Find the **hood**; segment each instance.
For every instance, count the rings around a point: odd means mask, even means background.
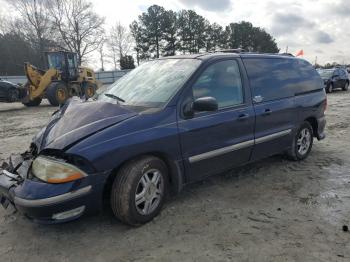
[[[53,114],[53,116],[48,125],[34,138],[34,142],[37,146],[39,153],[43,148],[63,149],[95,133],[115,124],[119,123],[136,115],[138,113],[111,103],[94,101],[88,102],[84,102],[78,99],[71,99],[59,110]]]

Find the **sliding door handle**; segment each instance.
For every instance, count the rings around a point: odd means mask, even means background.
[[[238,117],[238,121],[239,119],[241,121],[249,118],[249,114],[243,113],[244,114],[240,114]]]
[[[273,112],[272,111],[271,109],[265,109],[263,115],[269,115]]]

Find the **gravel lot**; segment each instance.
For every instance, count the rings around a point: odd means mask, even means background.
[[[107,205],[103,213],[66,224],[50,226],[34,224],[19,214],[12,214],[0,208],[0,261],[199,261],[350,261],[350,233],[342,230],[343,225],[350,225],[350,93],[338,91],[328,96],[327,125],[327,140],[315,143],[311,156],[304,162],[290,162],[279,155],[206,180],[202,182],[186,187],[182,193],[168,202],[160,215],[153,222],[138,228],[131,228],[114,219]],[[0,103],[0,161],[5,159],[12,153],[20,153],[27,148],[32,137],[39,129],[45,125],[54,108],[44,104],[37,108],[24,108],[20,103],[8,104]]]

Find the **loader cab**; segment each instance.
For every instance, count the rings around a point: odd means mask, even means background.
[[[53,68],[58,70],[61,72],[62,80],[67,81],[73,81],[77,80],[79,72],[78,70],[77,55],[76,53],[63,51],[59,51],[57,52],[47,52],[47,56],[48,66],[49,68]]]

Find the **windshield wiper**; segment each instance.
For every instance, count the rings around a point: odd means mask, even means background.
[[[118,101],[119,103],[119,101],[125,103],[125,100],[113,94],[105,93],[107,94],[103,94],[106,96],[110,98],[112,98]]]

